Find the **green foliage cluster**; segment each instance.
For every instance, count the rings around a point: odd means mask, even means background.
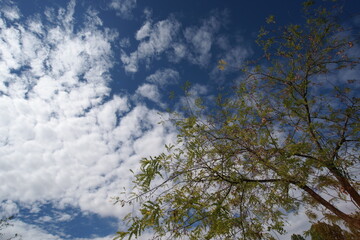
[[[291,236],[291,240],[304,240],[306,239],[302,236],[298,234],[294,234]]]
[[[325,222],[318,221],[318,222],[312,224],[310,229],[307,232],[306,230],[304,235],[309,237],[313,240],[358,240],[360,235],[360,233],[358,229],[350,229],[345,230],[335,223],[329,224]],[[305,240],[304,236],[298,234],[294,234],[291,236],[291,240]]]
[[[146,231],[151,230],[156,238],[182,239],[186,237],[190,239],[274,239],[274,233],[283,234],[287,214],[296,212],[300,206],[305,206],[310,219],[316,217],[314,209],[322,211],[329,221],[340,221],[352,229],[360,229],[360,220],[357,210],[350,214],[344,212],[337,206],[342,203],[353,204],[353,209],[359,209],[360,204],[359,185],[357,175],[360,162],[360,101],[357,84],[358,80],[342,78],[339,74],[357,67],[359,58],[350,54],[352,48],[357,42],[337,22],[338,8],[312,7],[312,1],[304,3],[304,12],[307,20],[304,25],[291,25],[276,29],[274,16],[268,19],[269,29],[261,29],[258,42],[264,48],[264,59],[259,66],[251,65],[244,69],[245,77],[237,86],[235,91],[228,97],[219,96],[213,99],[211,106],[203,99],[196,101],[196,107],[187,109],[187,114],[175,114],[172,120],[179,131],[177,142],[168,146],[166,152],[158,156],[142,159],[140,172],[136,174],[134,194],[131,198],[118,198],[117,203],[139,205],[139,209],[128,214],[124,220],[128,223],[129,228],[116,234],[118,239],[138,237]],[[219,62],[221,68],[225,68],[227,63]],[[302,239],[300,235],[292,239]],[[324,225],[312,225],[316,228]]]

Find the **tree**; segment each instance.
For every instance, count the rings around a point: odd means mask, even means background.
[[[138,208],[125,217],[129,227],[126,231],[119,231],[116,238],[137,237],[147,230],[153,231],[155,238],[165,236],[171,239],[187,237],[191,239],[274,239],[273,233],[284,233],[284,222],[288,213],[296,212],[299,206],[306,207],[309,218],[316,218],[316,211],[323,211],[323,215],[330,221],[341,221],[351,228],[360,229],[360,220],[358,213],[360,204],[359,183],[355,170],[360,167],[360,104],[358,80],[344,77],[357,69],[359,58],[352,49],[357,43],[352,33],[338,23],[339,8],[314,7],[310,0],[304,3],[306,22],[301,25],[291,25],[280,28],[275,28],[273,16],[268,21],[270,30],[261,29],[258,42],[264,48],[264,58],[258,66],[251,65],[244,69],[244,79],[237,84],[232,94],[220,96],[208,102],[204,99],[196,99],[195,106],[182,113],[175,114],[172,120],[179,130],[177,144],[166,146],[167,152],[155,157],[141,159],[140,172],[135,175],[133,195],[128,198],[116,198],[122,204],[139,204]],[[352,206],[353,213],[343,212],[339,206],[345,203]],[[226,63],[222,61],[219,68],[223,69]]]
[[[294,234],[291,236],[291,240],[305,240],[305,238],[298,234]]]
[[[311,240],[355,240],[359,238],[359,232],[350,232],[340,228],[341,227],[336,224],[332,223],[333,224],[330,224],[323,222],[318,221],[318,222],[312,224],[310,229],[304,233],[308,236],[311,236]]]
[[[310,235],[312,240],[345,240],[345,235],[344,237],[343,230],[337,225],[332,225],[322,222],[313,223],[309,231],[309,235]]]

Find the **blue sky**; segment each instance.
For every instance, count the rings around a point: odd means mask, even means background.
[[[25,239],[112,239],[116,230],[124,226],[120,220],[130,209],[112,205],[112,197],[119,195],[123,188],[131,189],[132,174],[128,169],[137,169],[140,158],[160,153],[166,143],[172,142],[176,136],[175,128],[168,124],[158,124],[166,114],[166,108],[175,108],[181,105],[181,86],[187,81],[193,82],[191,90],[194,95],[205,96],[215,92],[219,87],[231,85],[242,76],[236,68],[219,71],[217,61],[223,59],[235,66],[240,66],[244,60],[258,57],[260,52],[254,41],[260,28],[269,14],[275,15],[277,23],[282,24],[303,22],[300,11],[302,1],[258,0],[247,1],[231,0],[224,1],[212,0],[88,0],[50,0],[16,1],[2,0],[0,4],[0,183],[0,213],[2,217],[16,215],[13,225],[5,230],[5,237],[18,232]],[[299,233],[308,228],[307,219],[301,211],[299,215],[289,217],[288,233]],[[346,14],[360,10],[360,1],[350,0],[344,2]],[[168,100],[171,90],[178,96],[177,100]]]

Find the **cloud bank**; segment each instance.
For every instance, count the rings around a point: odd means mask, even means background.
[[[121,186],[129,186],[131,182],[130,167],[136,171],[139,159],[144,156],[157,153],[162,150],[163,145],[174,137],[172,129],[168,126],[159,125],[159,116],[156,111],[136,102],[132,102],[127,95],[111,95],[111,90],[108,85],[111,80],[109,72],[113,66],[112,44],[117,38],[117,32],[102,26],[102,22],[91,9],[86,12],[85,21],[80,28],[74,29],[75,1],[71,1],[66,8],[58,10],[48,9],[46,22],[35,16],[20,21],[20,14],[15,6],[7,15],[0,15],[0,116],[0,181],[4,183],[0,187],[0,201],[5,204],[8,213],[16,213],[19,206],[26,207],[35,211],[39,203],[53,202],[59,209],[70,206],[101,215],[122,217],[121,209],[113,206],[109,199],[121,192]],[[155,26],[152,35],[160,35],[159,42],[154,49],[160,49],[164,41],[161,29],[166,29],[169,22],[163,22]],[[69,217],[64,215],[57,220],[64,221]],[[57,239],[51,236],[40,239]]]

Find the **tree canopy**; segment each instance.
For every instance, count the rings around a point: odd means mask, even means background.
[[[191,239],[275,239],[273,234],[283,234],[286,218],[289,213],[296,213],[300,206],[306,208],[309,219],[316,219],[317,212],[321,211],[328,221],[338,221],[353,229],[360,229],[359,207],[360,203],[359,187],[360,147],[360,84],[354,72],[358,71],[359,53],[356,36],[338,20],[340,8],[314,7],[312,1],[306,1],[304,5],[305,22],[278,28],[272,16],[267,21],[268,25],[260,31],[258,43],[264,50],[264,58],[259,61],[250,63],[243,69],[243,79],[239,81],[229,94],[206,99],[196,99],[195,106],[173,115],[172,119],[178,130],[177,142],[166,147],[167,151],[158,156],[142,159],[140,172],[135,174],[133,195],[126,197],[120,196],[116,201],[122,204],[133,204],[139,208],[134,210],[124,219],[128,224],[128,228],[116,234],[119,239],[137,237],[149,230],[158,238],[165,236],[171,239],[187,237]],[[341,210],[344,204],[352,209],[351,213]],[[220,61],[219,69],[225,69],[228,63]]]

